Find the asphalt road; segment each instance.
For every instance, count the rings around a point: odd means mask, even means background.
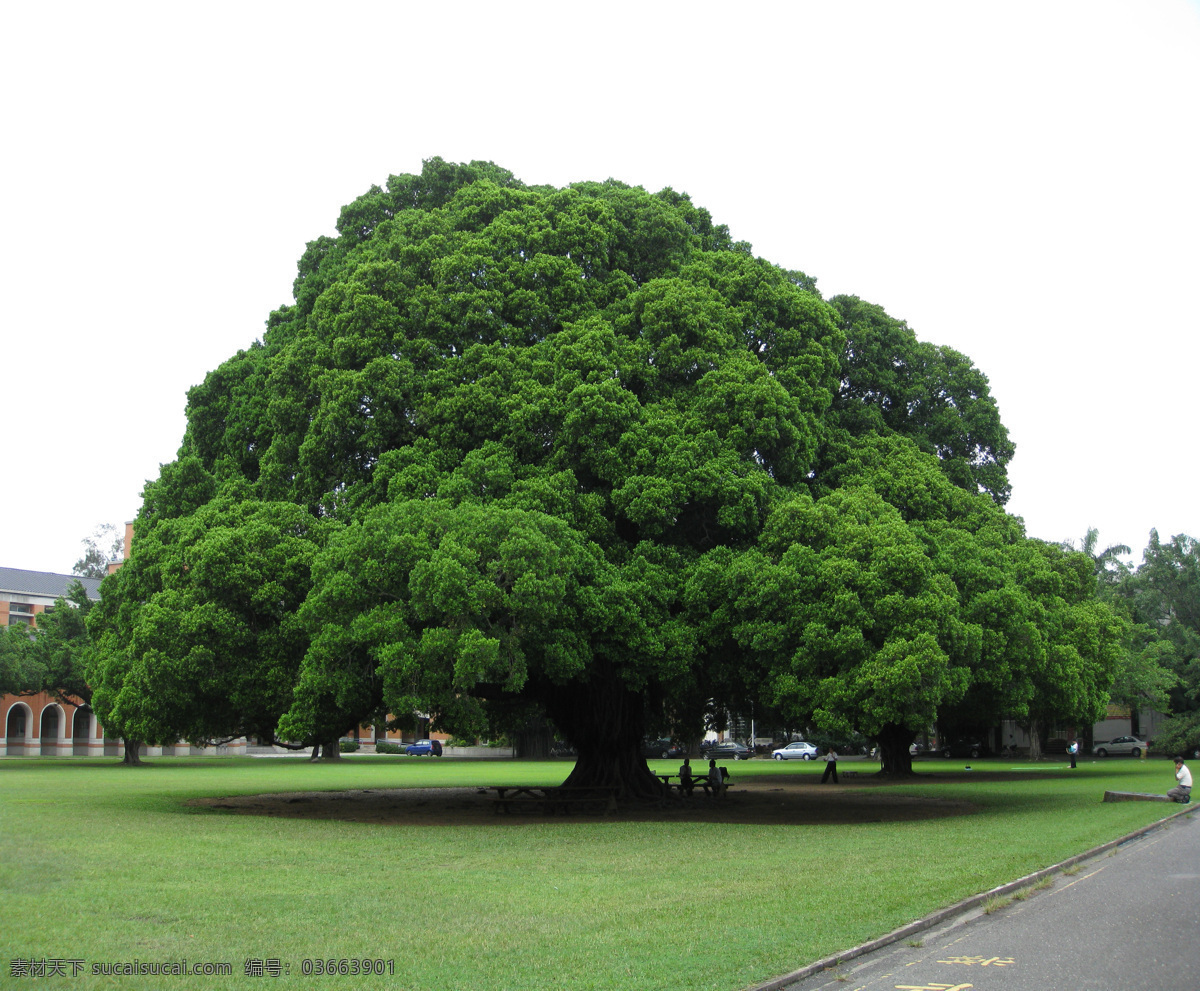
[[[1053,886],[990,914],[975,911],[926,932],[786,986],[786,991],[1053,991],[1200,991],[1200,817],[1188,814],[1079,865],[1077,874],[1056,877]]]

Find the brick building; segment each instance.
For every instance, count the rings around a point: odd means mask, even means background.
[[[101,755],[107,752],[116,753],[117,741],[107,741],[91,709],[80,701],[75,704],[60,702],[48,693],[42,692],[34,695],[5,695],[0,698],[0,715],[5,731],[0,747],[0,755],[21,756],[70,756]],[[100,579],[0,567],[0,626],[26,625],[36,627],[38,616],[53,609],[57,600],[65,595],[76,580],[83,585],[89,599],[98,600]]]

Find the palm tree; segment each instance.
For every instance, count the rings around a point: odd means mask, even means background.
[[[1103,583],[1113,583],[1126,567],[1119,557],[1132,554],[1131,547],[1121,544],[1111,545],[1097,555],[1096,550],[1098,539],[1098,528],[1089,527],[1084,538],[1076,545],[1075,541],[1067,540],[1060,544],[1063,550],[1080,552],[1088,556],[1092,561],[1098,580]]]

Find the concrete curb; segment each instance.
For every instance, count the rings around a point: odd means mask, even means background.
[[[969,897],[871,941],[827,957],[792,972],[749,987],[747,991],[779,991],[789,985],[932,928],[958,915],[979,907],[992,898],[1001,897],[1024,888],[1073,865],[1095,857],[1172,822],[1176,818],[1196,812],[1200,807],[1193,803],[1157,821],[1119,838],[1008,883]]]

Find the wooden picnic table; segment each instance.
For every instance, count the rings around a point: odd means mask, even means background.
[[[690,791],[699,788],[708,796],[712,796],[712,784],[707,775],[692,776],[689,788],[685,788],[681,781],[677,784],[672,784],[670,779],[681,778],[679,774],[657,774],[656,776],[666,785],[670,793],[677,795],[682,798],[690,796]],[[731,787],[727,778],[722,790],[726,790]]]
[[[606,813],[616,811],[618,787],[613,786],[490,786],[498,795],[493,800],[495,813],[511,813],[520,808],[532,808],[540,810],[544,814],[568,814],[573,811],[593,810]]]

